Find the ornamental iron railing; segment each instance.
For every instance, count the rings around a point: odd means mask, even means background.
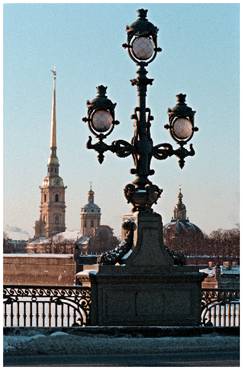
[[[4,327],[62,327],[85,326],[90,324],[91,287],[71,286],[56,287],[50,286],[28,286],[6,285],[3,287],[4,307]],[[240,294],[239,290],[233,289],[202,289],[201,312],[201,326],[230,327],[235,327],[240,325]]]
[[[4,307],[4,327],[61,327],[84,326],[89,324],[91,296],[91,290],[89,287],[67,286],[60,286],[56,287],[50,286],[26,286],[6,285],[3,287]]]
[[[240,289],[202,289],[201,312],[201,322],[203,326],[228,327],[233,327],[240,326]]]

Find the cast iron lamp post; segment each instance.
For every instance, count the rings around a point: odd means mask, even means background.
[[[186,149],[185,146],[191,139],[194,133],[198,128],[194,126],[194,117],[195,111],[188,107],[185,101],[186,95],[182,94],[177,94],[177,103],[173,109],[168,108],[169,123],[163,127],[169,130],[172,137],[180,147],[173,149],[172,145],[168,143],[159,144],[154,146],[150,131],[151,121],[154,120],[150,110],[146,105],[146,100],[147,86],[152,85],[153,79],[146,78],[147,72],[146,68],[155,58],[157,54],[162,49],[157,46],[157,38],[158,28],[147,20],[147,10],[138,9],[138,19],[126,28],[127,32],[127,43],[123,44],[132,60],[138,65],[137,78],[130,81],[133,86],[137,86],[138,100],[138,105],[135,109],[134,114],[130,117],[135,121],[134,128],[134,134],[130,144],[124,140],[113,141],[111,145],[106,144],[104,140],[113,130],[115,125],[119,123],[115,118],[115,106],[117,105],[107,98],[106,93],[106,87],[102,85],[97,87],[97,97],[90,101],[87,101],[88,112],[87,116],[82,120],[88,123],[90,131],[94,134],[98,141],[93,145],[91,135],[87,143],[87,148],[96,150],[98,153],[98,159],[101,164],[104,159],[104,152],[109,151],[114,153],[119,157],[125,157],[132,155],[135,167],[131,169],[131,173],[135,176],[135,180],[124,188],[124,193],[128,203],[133,203],[133,211],[151,210],[152,205],[156,203],[162,192],[157,185],[152,184],[148,177],[154,174],[154,170],[150,168],[152,157],[163,160],[173,155],[177,156],[179,160],[179,166],[183,168],[185,161],[185,157],[194,155],[195,154],[192,144],[190,144],[190,150]]]

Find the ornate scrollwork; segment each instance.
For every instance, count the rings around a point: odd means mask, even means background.
[[[181,169],[184,167],[185,162],[184,158],[186,158],[188,156],[194,156],[195,154],[195,152],[192,144],[190,144],[190,149],[189,151],[185,148],[182,146],[181,146],[177,149],[173,151],[173,155],[174,153],[179,159],[179,165]]]
[[[163,160],[170,156],[171,156],[175,153],[174,152],[172,145],[168,143],[161,143],[163,144],[159,144],[153,147],[153,152],[152,154],[156,159]]]
[[[122,227],[126,233],[125,239],[120,243],[118,247],[117,247],[112,250],[102,253],[99,258],[98,261],[99,264],[109,265],[113,265],[117,263],[122,263],[122,259],[128,252],[132,247],[133,245],[133,241],[134,231],[136,227],[135,223],[131,220],[126,220],[122,225]]]
[[[70,310],[71,307],[74,313],[73,320],[74,320],[72,325],[87,325],[90,319],[91,293],[91,289],[88,287],[52,287],[40,286],[36,287],[26,286],[3,286],[3,292],[5,311],[5,320],[7,320],[7,316],[10,315],[10,321],[13,322],[15,314],[13,308],[7,315],[7,306],[10,305],[14,307],[14,304],[24,304],[28,302],[28,305],[37,304],[47,304],[48,308],[51,305],[63,307],[60,314],[58,314],[56,309],[56,322],[59,317],[63,322],[66,317],[64,313],[65,309]],[[24,311],[23,315],[26,317],[33,314],[33,310],[31,309],[32,314]],[[42,316],[43,321],[46,315],[43,311]],[[40,312],[36,314],[36,319],[40,314]],[[50,310],[48,315],[51,315]],[[37,321],[37,327],[38,325],[38,319]]]
[[[190,144],[190,150],[188,150],[181,145],[178,149],[174,150],[171,144],[167,143],[162,143],[164,144],[159,144],[153,147],[153,155],[156,159],[163,160],[170,156],[175,155],[179,158],[179,164],[180,168],[184,167],[185,162],[184,158],[188,156],[194,156],[195,152],[192,144]]]
[[[94,144],[92,144],[92,138],[90,135],[86,146],[89,149],[93,149],[98,152],[98,160],[100,164],[103,162],[104,158],[104,152],[105,152],[109,150],[113,151],[112,150],[112,146],[108,145],[105,143],[104,143],[102,138],[100,138],[98,142]]]
[[[224,306],[228,304],[230,304],[234,302],[239,302],[240,296],[240,290],[238,289],[202,289],[201,310],[201,317],[202,325],[207,326],[213,326],[212,322],[208,316],[209,315],[211,310],[217,306]]]
[[[132,211],[134,212],[144,210],[150,210],[152,205],[157,203],[157,201],[161,195],[162,191],[158,186],[150,183],[145,186],[144,189],[140,189],[131,184],[126,185],[125,189],[124,190],[124,194],[126,198],[128,203],[132,203],[133,207]]]
[[[134,152],[134,146],[127,142],[128,141],[122,140],[116,140],[118,141],[114,141],[111,146],[111,151],[115,153],[118,157],[126,157],[130,155]]]

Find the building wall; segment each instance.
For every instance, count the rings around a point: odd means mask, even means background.
[[[75,280],[76,266],[72,255],[49,255],[45,254],[29,255],[28,254],[10,255],[5,254],[3,258],[3,269],[4,271],[3,276],[4,284],[29,285],[73,285]]]
[[[95,231],[100,225],[101,214],[95,213],[94,214],[90,213],[86,212],[88,213],[81,212],[80,218],[81,222],[80,230],[82,235],[85,236],[94,237],[95,235]]]

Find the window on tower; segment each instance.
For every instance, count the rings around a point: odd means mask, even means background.
[[[59,224],[60,222],[60,216],[56,214],[54,217],[54,220],[55,224]]]
[[[59,194],[55,194],[55,202],[59,202]]]
[[[94,227],[94,222],[95,221],[91,220],[91,227]]]
[[[48,201],[47,200],[47,197],[45,193],[44,195],[44,202]]]

